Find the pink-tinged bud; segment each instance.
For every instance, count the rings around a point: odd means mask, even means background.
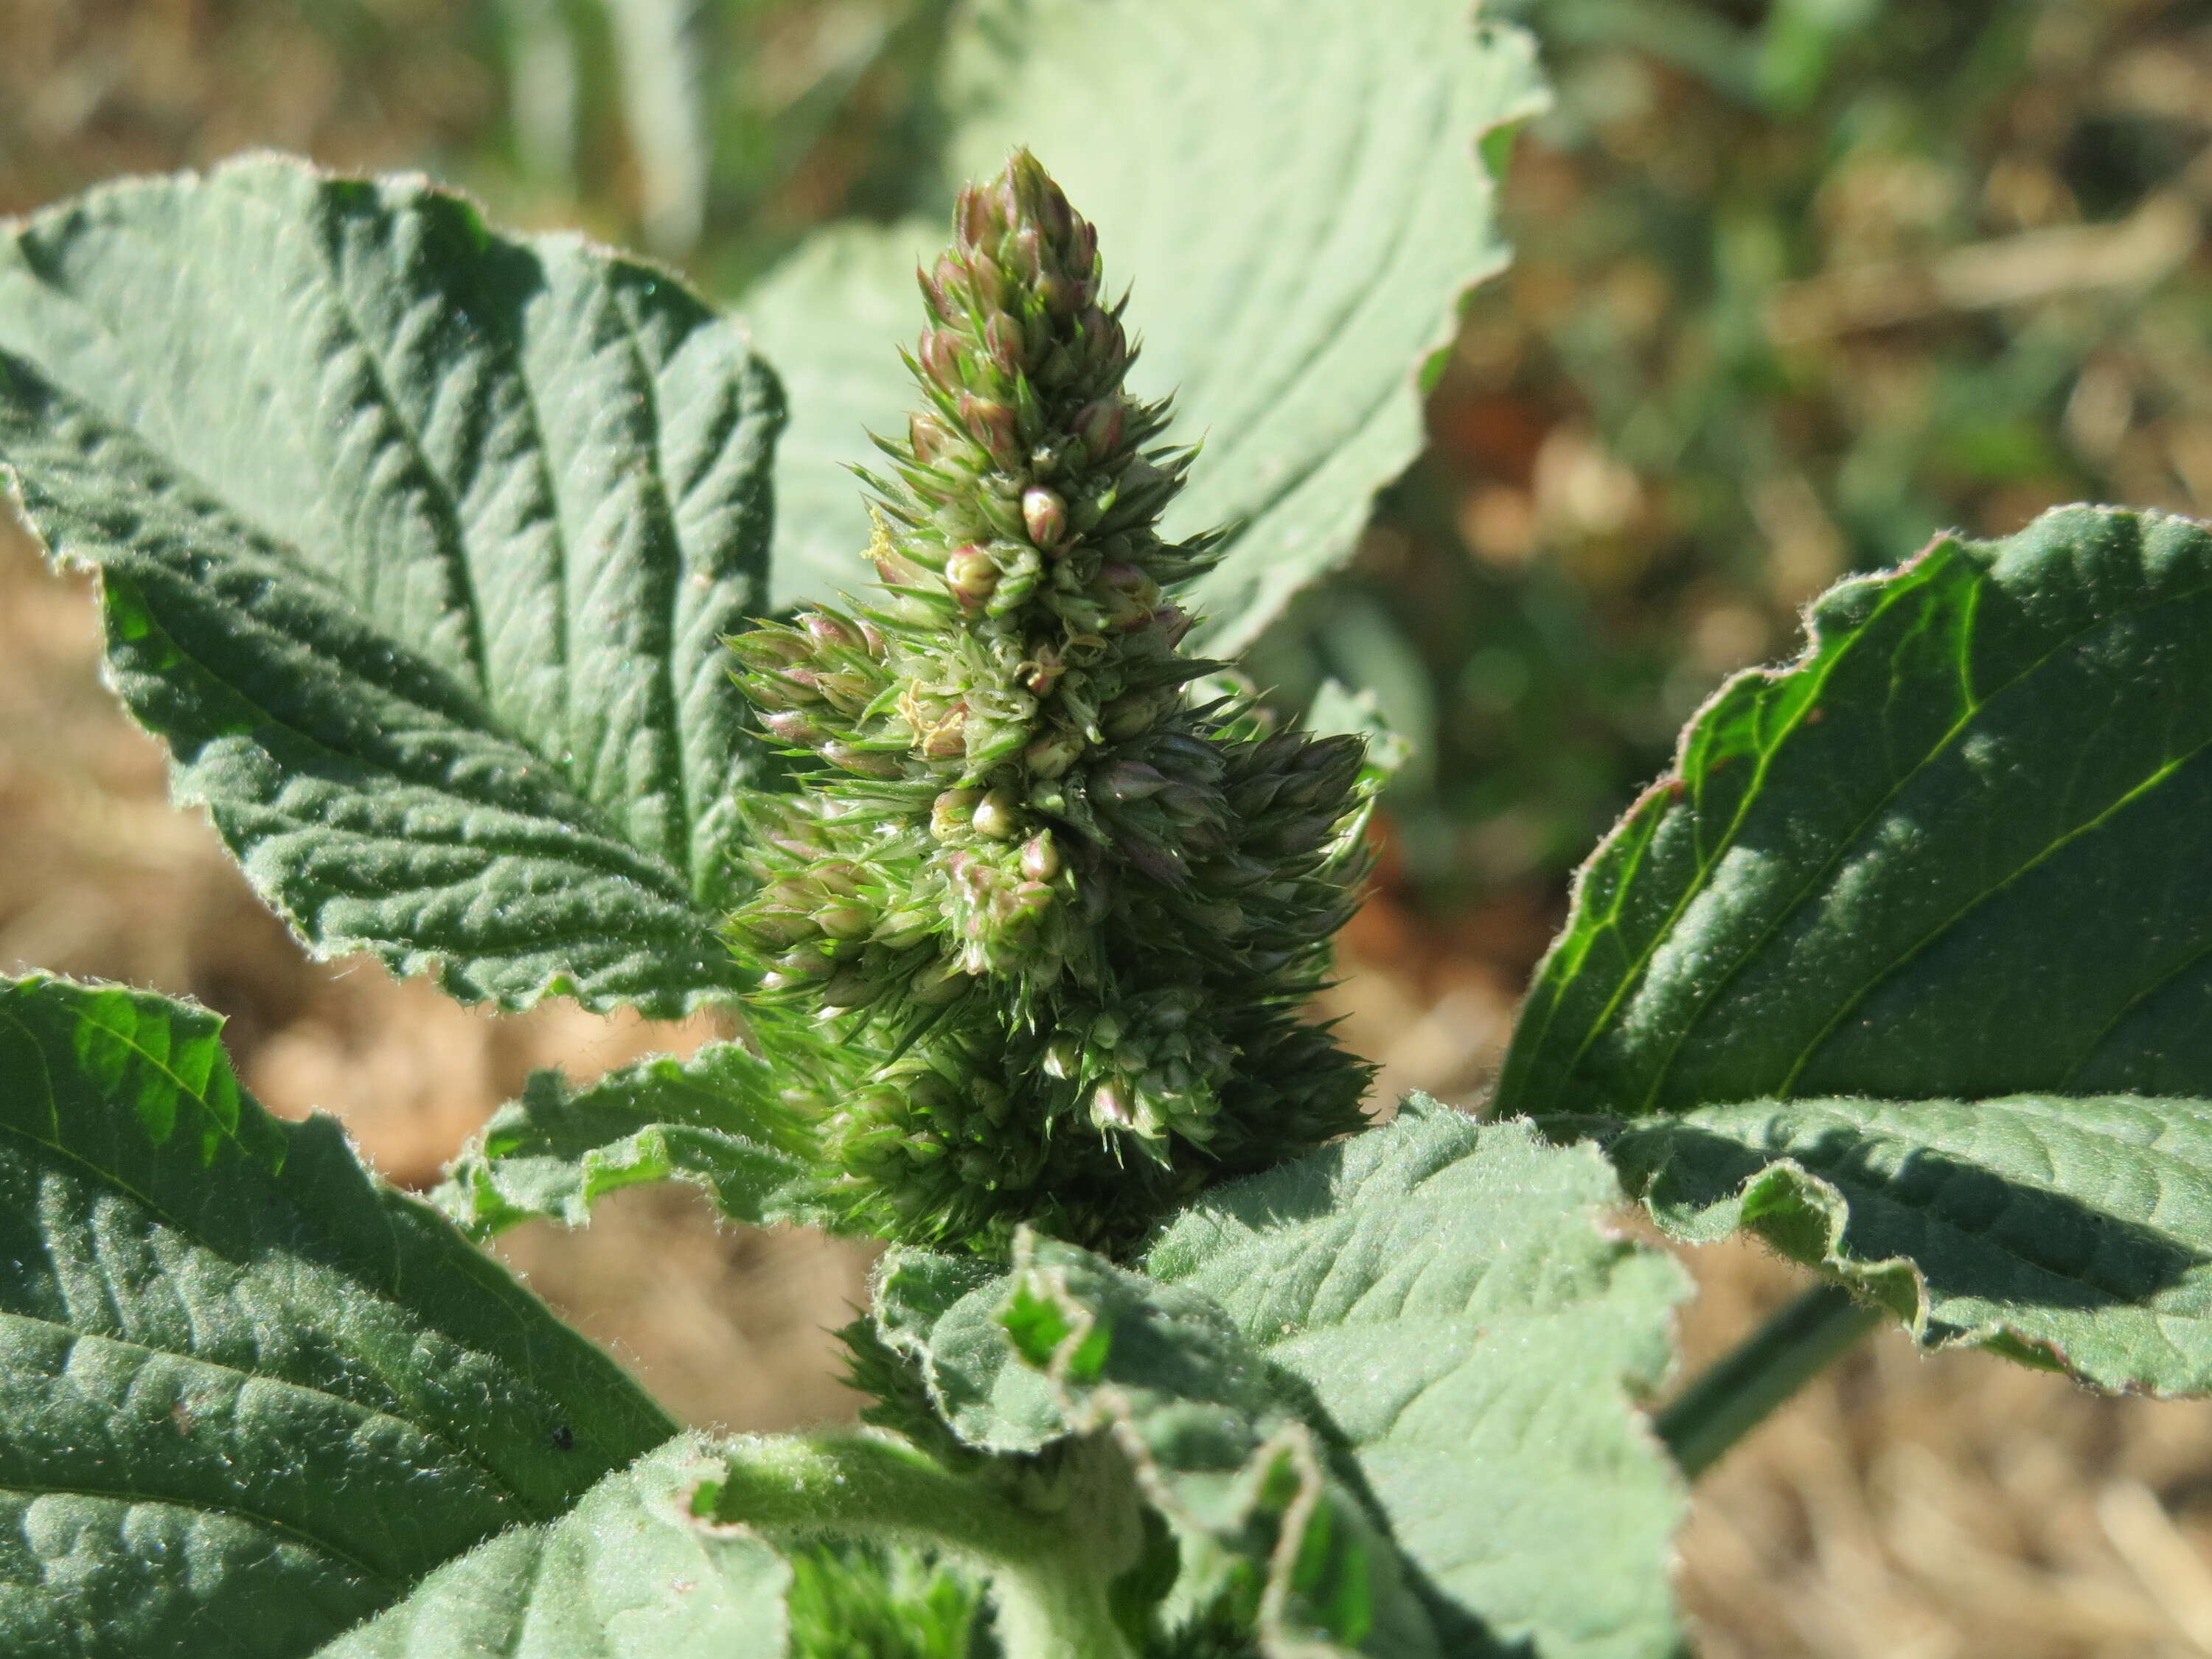
[[[1067,246],[1070,273],[1079,281],[1091,276],[1096,264],[1097,234],[1095,226],[1085,221],[1075,221],[1065,239]]]
[[[821,751],[823,757],[840,768],[861,775],[886,779],[899,776],[902,768],[894,756],[878,751],[865,750],[841,742],[832,742],[823,745]]]
[[[1050,830],[1045,830],[1031,838],[1022,848],[1021,868],[1030,881],[1049,883],[1060,872],[1061,860]]]
[[[1149,627],[1160,636],[1164,645],[1170,650],[1179,644],[1194,625],[1194,619],[1179,607],[1171,603],[1158,606],[1152,613]]]
[[[1140,567],[1127,562],[1115,562],[1102,565],[1097,578],[1102,586],[1111,592],[1136,597],[1148,605],[1158,598],[1158,586]]]
[[[990,208],[984,190],[971,184],[963,188],[957,198],[955,221],[960,239],[970,245],[980,244],[992,231]]]
[[[985,349],[993,363],[1006,374],[1018,374],[1025,365],[1024,343],[1020,325],[1005,312],[992,313],[984,331]]]
[[[1041,697],[1048,694],[1067,671],[1067,665],[1058,648],[1048,643],[1039,647],[1032,658],[1024,665],[1020,676],[1020,682],[1031,694]]]
[[[1042,236],[1034,225],[1024,225],[1010,240],[1006,253],[1008,262],[1018,275],[1029,283],[1034,284],[1044,273]]]
[[[880,630],[865,618],[860,618],[856,624],[866,651],[872,657],[881,660],[885,654],[885,640]]]
[[[1067,513],[1066,500],[1056,492],[1042,486],[1031,486],[1024,492],[1021,501],[1024,525],[1032,543],[1042,550],[1058,547],[1066,538]]]
[[[884,920],[875,935],[876,942],[893,951],[910,949],[926,941],[935,930],[938,919],[930,913],[918,910],[896,912]]]
[[[971,820],[972,826],[978,834],[994,840],[1011,840],[1019,832],[1020,817],[1013,795],[1006,789],[992,789],[975,807]]]
[[[1121,742],[1136,737],[1153,727],[1162,709],[1153,693],[1131,693],[1116,699],[1100,712],[1101,729],[1109,738]]]
[[[1081,1047],[1073,1036],[1063,1034],[1053,1038],[1047,1045],[1042,1061],[1042,1068],[1048,1075],[1060,1080],[1073,1080],[1080,1069]]]
[[[940,387],[948,392],[957,392],[964,383],[961,370],[961,353],[957,337],[947,331],[936,330],[925,333],[920,339],[917,355],[924,373]]]
[[[1125,412],[1120,398],[1097,399],[1084,406],[1073,417],[1071,425],[1075,434],[1083,443],[1086,453],[1094,462],[1109,456],[1119,448],[1124,429]]]
[[[1021,453],[1014,410],[1004,404],[962,392],[958,404],[961,421],[971,437],[1003,468],[1017,465]]]
[[[1128,1129],[1134,1127],[1135,1119],[1125,1090],[1117,1081],[1109,1079],[1100,1084],[1093,1092],[1091,1114],[1094,1124],[1100,1128]]]
[[[963,269],[958,259],[951,252],[940,256],[932,273],[936,291],[945,303],[940,309],[948,317],[959,309],[957,296],[964,277]]]
[[[1081,756],[1087,746],[1080,733],[1061,731],[1031,743],[1024,751],[1024,761],[1030,772],[1040,778],[1054,779],[1063,775]]]
[[[804,629],[811,638],[823,644],[850,649],[859,644],[859,635],[848,623],[823,611],[810,611],[800,618]]]
[[[790,632],[778,627],[764,627],[732,638],[728,642],[732,652],[749,667],[765,672],[803,661],[811,654],[805,641]]]
[[[1054,902],[1054,895],[1049,887],[1040,882],[1024,882],[1012,895],[1012,915],[1017,918],[1024,916],[1034,917],[1041,915],[1049,909]]]
[[[829,734],[818,722],[808,714],[797,711],[787,710],[763,714],[762,721],[763,727],[779,741],[793,747],[813,748],[826,741]]]
[[[1147,799],[1168,787],[1169,780],[1155,768],[1139,761],[1123,760],[1115,763],[1102,777],[1099,787],[1107,798],[1119,804],[1128,804]]]
[[[1021,201],[1010,170],[988,186],[988,201],[994,220],[994,228],[1002,232],[1020,221],[1023,212]]]
[[[948,591],[964,605],[973,608],[983,605],[996,588],[1000,574],[998,564],[987,550],[971,546],[957,550],[947,560],[944,574]]]
[[[909,416],[909,444],[916,460],[925,465],[935,462],[948,453],[954,442],[953,435],[939,420],[928,415],[916,414]]]
[[[956,758],[965,753],[966,711],[964,708],[954,710],[945,720],[928,728],[923,738],[922,751],[927,758],[940,760]]]

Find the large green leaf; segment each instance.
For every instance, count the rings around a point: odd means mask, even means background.
[[[689,1061],[662,1055],[608,1074],[582,1089],[572,1090],[556,1070],[532,1073],[520,1099],[504,1105],[458,1161],[433,1200],[471,1233],[486,1237],[526,1219],[547,1218],[581,1226],[599,1197],[627,1187],[671,1179],[687,1179],[709,1190],[724,1217],[753,1224],[811,1218],[809,1146],[804,1126],[779,1100],[773,1066],[734,1042],[711,1045]]]
[[[1898,572],[1845,583],[1815,605],[1808,653],[1791,667],[1732,680],[1686,731],[1675,770],[1638,802],[1583,872],[1569,924],[1540,969],[1515,1037],[1499,1093],[1502,1110],[1626,1117],[1743,1101],[1838,1097],[1967,1100],[2011,1094],[2212,1096],[2212,872],[2203,829],[2212,819],[2212,536],[2195,522],[2146,513],[2067,507],[1999,543],[1940,540]]]
[[[1145,347],[1133,384],[1149,396],[1176,392],[1182,434],[1206,442],[1190,489],[1168,519],[1170,535],[1236,526],[1223,566],[1196,589],[1207,649],[1233,653],[1258,633],[1291,594],[1348,556],[1376,489],[1404,469],[1422,441],[1415,371],[1449,335],[1456,296],[1507,258],[1494,222],[1494,176],[1504,149],[1484,140],[1541,108],[1543,94],[1528,38],[1511,28],[1473,24],[1465,0],[981,0],[967,9],[948,52],[946,106],[962,113],[949,153],[955,178],[995,173],[1012,146],[1028,144],[1098,226],[1109,279],[1134,284],[1130,320]],[[898,432],[911,397],[894,350],[919,330],[915,263],[945,240],[942,221],[913,221],[887,230],[842,227],[817,238],[746,298],[746,310],[792,386],[794,424],[781,465],[775,594],[780,605],[857,585],[869,528],[847,465],[868,456],[867,431]]]
[[[0,230],[0,451],[34,528],[59,555],[102,569],[112,677],[136,714],[171,744],[179,797],[205,804],[253,883],[321,953],[371,949],[398,973],[436,967],[454,994],[520,1006],[550,992],[672,1014],[730,990],[733,974],[710,919],[727,901],[742,701],[725,672],[719,641],[763,605],[769,466],[781,392],[742,339],[665,275],[565,237],[518,243],[489,234],[471,205],[410,179],[360,183],[258,157],[201,176],[121,184]]]
[[[331,1121],[279,1124],[239,1090],[210,1014],[150,994],[34,978],[0,982],[0,1650],[11,1654],[294,1659],[371,1614],[495,1534],[545,1525],[573,1512],[601,1480],[666,1440],[674,1425],[615,1367],[422,1204],[380,1186],[357,1163]]]
[[[512,1528],[433,1574],[403,1601],[317,1651],[316,1659],[786,1659],[787,1620],[783,1599],[791,1569],[769,1544],[743,1528],[701,1525],[689,1512],[691,1492],[720,1468],[709,1444],[686,1436],[600,1482],[568,1514],[549,1523]],[[855,1599],[854,1609],[881,1617],[881,1607]]]
[[[2020,1096],[1976,1102],[1817,1099],[1720,1106],[1632,1125],[1611,1148],[1627,1181],[1673,1232],[1702,1241],[1748,1225],[1798,1259],[1836,1273],[1893,1307],[1924,1343],[1984,1342],[2021,1356],[2039,1355],[2102,1387],[2169,1395],[2212,1390],[2212,1103],[2150,1097]]]
[[[1347,1442],[1401,1549],[1452,1607],[1475,1613],[1500,1641],[1528,1644],[1538,1659],[1614,1659],[1673,1654],[1678,1643],[1668,1583],[1672,1535],[1685,1508],[1681,1480],[1630,1401],[1656,1389],[1670,1361],[1670,1311],[1688,1287],[1668,1258],[1601,1231],[1601,1211],[1619,1197],[1613,1176],[1594,1149],[1548,1147],[1517,1123],[1483,1127],[1415,1097],[1391,1126],[1210,1194],[1167,1228],[1144,1265],[1162,1283],[1218,1301],[1268,1362],[1300,1380]],[[1448,1641],[1473,1642],[1447,1622]]]
[[[975,1267],[914,1251],[893,1255],[878,1279],[877,1318],[884,1339],[915,1358],[935,1405],[965,1440],[1003,1452],[1036,1451],[1097,1408],[1060,1378],[1097,1333],[1100,1384],[1233,1402],[1238,1422],[1304,1421],[1355,1458],[1358,1484],[1419,1574],[1449,1653],[1530,1650],[1540,1659],[1613,1659],[1671,1654],[1677,1640],[1668,1578],[1672,1534],[1684,1508],[1681,1481],[1631,1403],[1661,1382],[1669,1360],[1669,1312],[1687,1290],[1680,1271],[1662,1255],[1602,1235],[1596,1223],[1619,1188],[1595,1150],[1549,1148],[1519,1124],[1484,1127],[1416,1097],[1392,1125],[1208,1195],[1169,1225],[1135,1274],[1106,1277],[1042,1245],[1030,1263],[1058,1275],[1049,1295],[1018,1304],[1006,1281]],[[1005,1334],[1018,1312],[1045,1331],[1056,1358],[1042,1372]]]

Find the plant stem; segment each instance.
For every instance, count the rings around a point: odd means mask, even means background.
[[[964,1556],[989,1572],[1000,1606],[1001,1640],[1009,1659],[1135,1659],[1135,1651],[1113,1617],[1107,1589],[1129,1551],[1117,1547],[1114,1494],[1095,1491],[1062,1514],[1042,1513],[976,1479],[946,1468],[895,1435],[865,1431],[819,1438],[743,1436],[718,1448],[727,1473],[701,1494],[702,1519],[744,1525],[770,1537],[830,1535],[921,1546]]]
[[[1879,1322],[1881,1312],[1838,1285],[1824,1285],[1806,1291],[1778,1311],[1740,1346],[1711,1367],[1655,1416],[1654,1427],[1686,1475],[1695,1480],[1822,1368],[1845,1352]]]

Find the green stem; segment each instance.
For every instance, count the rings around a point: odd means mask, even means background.
[[[1043,1510],[1018,1501],[1000,1486],[949,1468],[895,1435],[864,1431],[826,1437],[743,1437],[719,1449],[727,1458],[727,1474],[694,1505],[706,1519],[743,1524],[769,1536],[839,1536],[919,1546],[964,1555],[988,1571],[999,1604],[1001,1644],[1009,1659],[1138,1659],[1112,1613],[1108,1587],[1133,1554],[1115,1534],[1134,1524],[1108,1492],[1091,1490],[1073,1504]]]
[[[1824,1284],[1799,1296],[1772,1316],[1745,1341],[1705,1371],[1655,1416],[1654,1427],[1686,1475],[1696,1479],[1816,1373],[1846,1351],[1881,1320],[1881,1310],[1859,1301],[1841,1286]]]

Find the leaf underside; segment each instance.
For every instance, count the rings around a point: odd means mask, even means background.
[[[1447,338],[1457,295],[1505,264],[1486,137],[1541,109],[1545,99],[1528,37],[1509,27],[1471,25],[1466,7],[1410,1],[1267,0],[1227,8],[1154,0],[988,0],[969,9],[949,48],[945,107],[962,112],[948,156],[953,178],[992,174],[1017,144],[1031,148],[1097,227],[1109,280],[1134,285],[1127,322],[1145,349],[1132,385],[1145,395],[1176,394],[1180,438],[1206,451],[1164,528],[1171,539],[1231,526],[1226,557],[1194,591],[1203,649],[1230,655],[1254,638],[1293,593],[1348,557],[1376,490],[1409,464],[1422,442],[1416,370]],[[744,307],[791,385],[794,421],[781,460],[775,599],[780,607],[855,587],[869,528],[848,465],[870,455],[867,433],[899,434],[911,395],[895,353],[921,326],[913,270],[943,242],[942,222],[917,219],[888,228],[842,226],[819,236],[744,298]]]
[[[419,1202],[381,1187],[361,1168],[333,1122],[277,1123],[241,1091],[227,1066],[214,1016],[150,994],[37,978],[0,982],[0,1650],[14,1654],[299,1659],[493,1537],[558,1522],[610,1474],[669,1438],[675,1428],[620,1370]]]
[[[2148,1097],[2020,1096],[1975,1102],[1821,1099],[1716,1107],[1632,1126],[1611,1148],[1626,1181],[1672,1232],[1705,1240],[1748,1225],[1808,1265],[1828,1267],[1893,1307],[1924,1343],[1980,1342],[2040,1356],[2100,1386],[2162,1395],[2202,1392],[2212,1385],[2212,1102]]]
[[[554,992],[672,1015],[729,993],[733,974],[710,919],[727,901],[735,787],[749,763],[719,641],[763,607],[779,388],[742,339],[667,276],[565,236],[514,242],[489,234],[470,204],[414,179],[355,182],[261,156],[200,175],[118,184],[0,233],[0,453],[33,529],[58,556],[101,570],[111,678],[137,718],[170,743],[179,798],[204,804],[257,888],[320,954],[370,950],[398,974],[435,969],[450,993],[515,1006]]]
[[[2212,1241],[2195,1159],[2212,1083],[2212,870],[2202,832],[2212,815],[2212,536],[2195,522],[2155,514],[2076,507],[1994,544],[1940,539],[1899,571],[1845,583],[1814,606],[1809,647],[1796,665],[1732,680],[1686,731],[1674,772],[1639,801],[1583,871],[1568,926],[1538,973],[1499,1086],[1502,1111],[1626,1122],[1613,1149],[1663,1219],[1701,1236],[1755,1224],[1800,1257],[1860,1279],[1933,1340],[1969,1337],[2040,1349],[2094,1382],[2171,1392],[2212,1389],[2212,1352],[2195,1338],[2196,1262]]]
[[[804,1131],[776,1099],[777,1078],[771,1066],[734,1042],[713,1044],[687,1061],[664,1055],[619,1069],[580,1089],[571,1090],[557,1071],[532,1073],[520,1098],[502,1107],[453,1167],[432,1200],[472,1235],[487,1237],[526,1219],[550,1218],[571,1226],[584,1225],[599,1198],[627,1187],[671,1179],[686,1179],[708,1189],[725,1218],[750,1224],[813,1218]]]
[[[1668,1578],[1671,1535],[1682,1511],[1681,1483],[1630,1402],[1658,1386],[1669,1359],[1669,1310],[1686,1291],[1680,1269],[1659,1254],[1601,1236],[1595,1222],[1618,1188],[1595,1150],[1549,1148],[1516,1124],[1486,1127],[1415,1099],[1391,1126],[1210,1194],[1169,1225],[1141,1265],[1152,1283],[1126,1274],[1109,1282],[1046,1251],[1058,1298],[1109,1331],[1101,1385],[1228,1401],[1239,1424],[1297,1419],[1351,1455],[1349,1478],[1405,1559],[1443,1652],[1530,1651],[1548,1659],[1670,1655],[1677,1640]],[[1009,1282],[974,1264],[900,1251],[878,1277],[877,1322],[885,1340],[915,1358],[939,1412],[969,1443],[1009,1452],[1036,1449],[1102,1406],[1068,1387],[1065,1355],[1052,1378],[1022,1363],[1006,1333]],[[1070,1311],[1061,1347],[1081,1352],[1079,1322]]]

